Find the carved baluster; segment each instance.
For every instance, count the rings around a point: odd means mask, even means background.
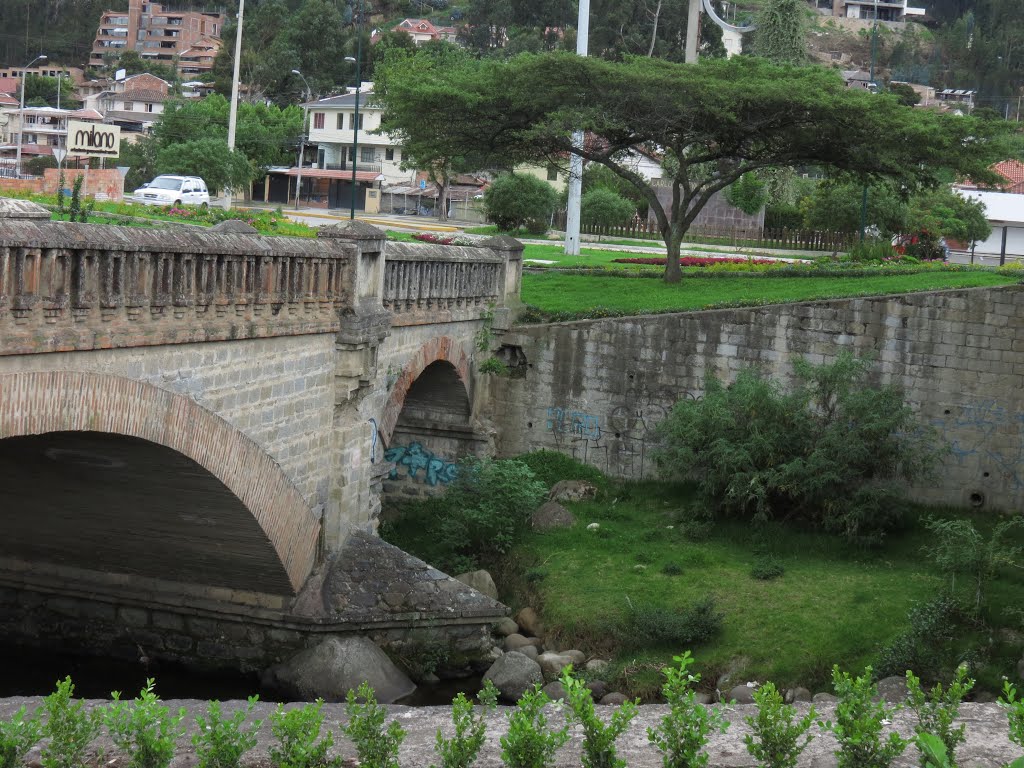
[[[12,248],[8,246],[0,246],[0,317],[9,305],[11,292],[11,279],[10,274],[12,258]]]

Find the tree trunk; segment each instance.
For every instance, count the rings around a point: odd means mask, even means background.
[[[656,41],[660,14],[662,6],[662,0],[659,0],[653,18],[653,27],[650,44],[647,56],[649,58],[653,57]]]
[[[440,183],[436,184],[439,193],[438,198],[438,207],[437,216],[440,222],[448,222],[448,201],[450,186],[450,179],[446,174]]]
[[[665,283],[679,283],[681,280],[681,270],[679,261],[680,257],[681,241],[681,234],[674,225],[670,228],[668,236],[665,239],[667,251],[667,258],[664,279]]]

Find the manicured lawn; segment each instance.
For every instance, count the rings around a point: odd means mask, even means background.
[[[686,275],[680,284],[670,285],[659,279],[637,278],[633,279],[547,272],[523,274],[522,301],[546,312],[586,314],[597,307],[628,314],[633,313],[697,310],[717,306],[766,304],[843,297],[879,295],[957,288],[1002,285],[1017,282],[1019,278],[981,271],[929,272],[890,276],[866,275],[814,277],[706,277]]]
[[[578,519],[575,527],[544,534],[528,533],[514,552],[518,570],[526,576],[505,600],[539,604],[545,626],[559,638],[561,647],[578,646],[589,653],[613,656],[635,694],[652,695],[660,682],[659,667],[684,648],[646,647],[636,651],[621,647],[614,630],[628,614],[630,604],[652,606],[678,612],[711,594],[724,617],[722,634],[692,651],[709,679],[732,667],[741,681],[770,679],[784,686],[797,684],[824,691],[833,662],[857,671],[875,660],[879,649],[907,628],[906,612],[916,602],[933,598],[945,582],[921,552],[928,540],[926,532],[909,521],[907,531],[891,534],[880,550],[860,550],[835,537],[778,526],[764,529],[719,520],[705,540],[689,541],[678,523],[690,493],[685,487],[655,482],[613,487],[607,499],[570,505]],[[1024,574],[1007,571],[993,587],[988,619],[997,625],[1013,625],[1005,609],[1019,604]],[[769,582],[750,577],[751,565],[766,551],[783,564],[785,574]],[[999,670],[1010,669],[1020,651],[1009,651],[1004,659],[993,649],[987,687],[998,687]],[[672,576],[662,571],[667,565],[682,572]],[[601,525],[597,532],[586,529],[593,521]]]

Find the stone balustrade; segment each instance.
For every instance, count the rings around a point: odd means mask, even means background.
[[[293,238],[270,238],[247,234],[225,234],[190,228],[157,230],[0,217],[0,354],[17,354],[337,332],[342,308],[348,304],[355,247],[339,241],[323,242]]]
[[[488,248],[444,245],[422,245],[406,243],[389,243],[387,247],[382,301],[385,307],[396,315],[394,322],[400,325],[409,322],[412,316],[431,316],[435,322],[439,314],[446,315],[446,319],[463,319],[460,315],[477,314],[504,300],[503,281],[506,259]]]

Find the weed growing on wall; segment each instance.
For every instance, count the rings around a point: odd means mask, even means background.
[[[451,738],[445,738],[440,727],[437,732],[435,748],[440,759],[440,766],[431,766],[431,768],[470,768],[475,762],[484,743],[486,735],[486,713],[496,708],[498,692],[491,681],[487,680],[479,694],[479,698],[483,706],[479,714],[474,714],[474,704],[460,692],[452,702],[452,718],[455,732]]]
[[[320,737],[324,717],[322,711],[323,700],[319,699],[302,707],[285,711],[284,704],[279,704],[276,710],[270,715],[271,727],[276,742],[269,750],[271,764],[277,768],[333,768],[341,764],[340,758],[329,758],[328,753],[334,742],[333,735],[329,729],[324,736]]]
[[[814,737],[807,732],[815,721],[816,713],[813,705],[803,718],[796,720],[796,708],[785,704],[782,696],[773,683],[767,682],[753,692],[753,698],[758,708],[757,715],[744,718],[752,733],[744,737],[744,742],[749,752],[763,768],[796,768],[798,758]]]
[[[935,434],[920,426],[900,390],[893,386],[875,386],[868,380],[869,364],[844,350],[832,363],[814,365],[799,359],[793,362],[795,381],[789,390],[756,368],[745,368],[729,386],[709,375],[703,400],[680,400],[657,431],[664,445],[655,458],[666,475],[694,477],[705,502],[713,509],[751,521],[798,518],[858,542],[877,542],[898,520],[902,492],[898,484],[918,481],[929,475],[941,454]]]
[[[8,719],[0,720],[0,768],[16,768],[22,765],[22,759],[39,740],[43,729],[36,713],[26,719],[26,707],[21,707]]]
[[[709,757],[705,750],[709,734],[715,731],[724,733],[730,725],[718,708],[707,707],[697,702],[695,686],[699,683],[701,676],[688,671],[695,661],[688,650],[681,656],[673,657],[678,666],[664,669],[665,681],[662,692],[670,710],[657,727],[647,729],[648,740],[661,752],[663,768],[704,768],[708,765]]]
[[[256,745],[256,735],[263,722],[257,719],[247,728],[243,726],[254,710],[259,697],[253,696],[248,699],[247,707],[238,710],[230,717],[223,716],[220,702],[212,701],[208,704],[206,714],[196,716],[197,731],[192,740],[196,753],[199,768],[237,768],[242,755]]]
[[[580,724],[583,728],[584,734],[581,759],[583,768],[626,768],[626,762],[618,758],[615,743],[638,713],[637,702],[627,701],[615,709],[607,724],[596,715],[593,696],[581,679],[574,677],[571,664],[564,669],[560,681],[565,690],[568,707],[567,716],[568,721]]]
[[[918,717],[915,731],[918,735],[929,734],[939,739],[944,747],[947,758],[952,765],[956,765],[955,753],[957,747],[965,741],[966,725],[954,726],[961,703],[966,695],[973,687],[974,681],[968,678],[965,665],[961,665],[957,669],[954,678],[945,690],[939,682],[927,693],[922,687],[920,679],[908,670],[906,674],[908,690],[908,704]]]
[[[398,722],[394,720],[385,727],[387,709],[377,703],[373,690],[367,682],[363,682],[356,691],[348,690],[345,710],[349,721],[342,728],[342,732],[354,743],[358,757],[360,766],[364,768],[399,768],[398,757],[398,750],[406,735]]]
[[[44,698],[42,709],[47,716],[42,735],[49,740],[43,748],[40,760],[43,768],[80,768],[85,762],[86,751],[99,732],[101,723],[101,711],[89,710],[84,701],[71,702],[75,687],[69,675],[62,681],[58,681],[56,691]]]
[[[872,668],[867,666],[863,675],[854,677],[834,666],[832,676],[835,693],[838,698],[835,715],[835,722],[819,722],[819,726],[831,730],[839,744],[837,755],[839,768],[889,768],[905,750],[909,742],[894,732],[883,738],[883,731],[896,709],[879,700],[877,687],[872,681]]]
[[[103,719],[117,748],[128,757],[128,768],[167,768],[173,758],[177,739],[184,735],[183,721],[187,711],[183,708],[173,715],[169,707],[163,705],[155,691],[155,679],[149,678],[136,700],[123,702],[119,691],[112,692],[113,702],[105,712]]]
[[[569,736],[567,727],[557,730],[549,729],[544,707],[551,701],[540,689],[539,685],[535,685],[533,689],[526,691],[519,700],[516,707],[509,718],[509,728],[507,734],[500,739],[502,761],[505,768],[548,768],[553,762],[555,752],[568,741]]]

